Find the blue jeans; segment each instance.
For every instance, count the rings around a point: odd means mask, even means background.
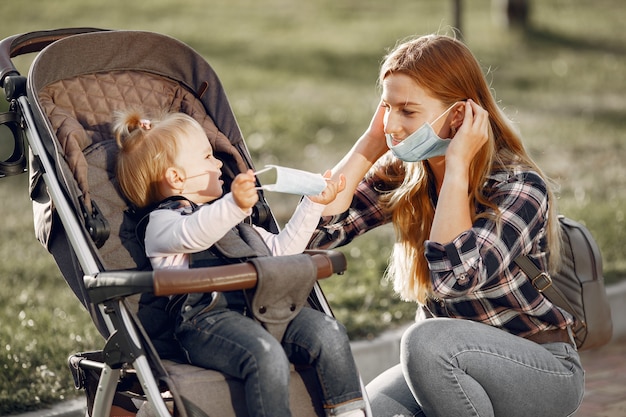
[[[329,417],[341,412],[364,407],[360,381],[345,328],[333,318],[319,311],[306,307],[289,323],[281,343],[277,340],[258,323],[245,315],[247,305],[241,291],[222,294],[213,308],[181,321],[177,327],[177,337],[186,353],[189,362],[195,365],[219,371],[243,381],[248,411],[250,417],[263,416],[292,416],[289,407],[289,392],[290,362],[296,365],[309,365],[315,368]]]
[[[466,417],[471,416],[528,417],[558,417],[572,415],[580,404],[584,393],[584,374],[577,351],[569,343],[550,343],[541,345],[485,324],[457,319],[432,318],[413,324],[402,337],[400,364],[382,373],[366,387],[374,416],[391,416]]]

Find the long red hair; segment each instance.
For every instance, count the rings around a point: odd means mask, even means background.
[[[488,142],[476,156],[470,167],[469,178],[469,189],[472,207],[485,206],[498,213],[498,208],[484,196],[483,187],[488,174],[496,169],[508,169],[514,166],[525,166],[535,171],[547,179],[525,149],[520,136],[509,120],[497,105],[478,62],[469,49],[460,41],[447,35],[428,35],[406,41],[400,44],[388,54],[382,64],[379,77],[381,83],[391,73],[401,73],[409,76],[432,96],[439,99],[445,108],[465,99],[472,99],[489,113],[490,125]],[[383,198],[392,214],[396,237],[396,241],[387,273],[394,283],[394,288],[405,300],[415,300],[423,303],[432,291],[430,275],[424,253],[424,242],[428,239],[434,215],[430,194],[434,178],[426,162],[405,163],[398,160],[384,160],[377,166],[378,176],[399,186]],[[560,239],[554,195],[549,189],[548,245],[550,253],[560,253]],[[550,270],[556,270],[560,256],[550,256]],[[475,212],[473,220],[488,214]]]

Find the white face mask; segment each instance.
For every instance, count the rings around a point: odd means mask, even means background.
[[[313,173],[296,169],[272,165],[268,165],[254,174],[258,175],[274,169],[276,170],[276,179],[275,183],[260,187],[268,191],[293,194],[302,195],[318,195],[327,187],[326,179],[320,174]]]
[[[440,156],[444,155],[450,143],[450,139],[442,139],[435,133],[430,123],[427,122],[401,142],[394,146],[392,135],[386,134],[386,141],[387,145],[393,154],[399,159],[406,162],[413,162],[426,160],[436,156]],[[458,103],[454,103],[431,123],[434,124],[443,116]]]

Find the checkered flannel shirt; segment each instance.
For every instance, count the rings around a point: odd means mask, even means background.
[[[542,330],[562,328],[572,324],[573,318],[567,313],[555,306],[538,292],[517,265],[513,262],[518,256],[529,254],[542,270],[546,270],[547,256],[544,246],[546,218],[548,205],[546,184],[536,172],[519,170],[512,172],[499,171],[492,174],[485,183],[485,192],[489,199],[498,206],[501,214],[500,231],[493,218],[481,218],[475,221],[471,229],[462,233],[447,244],[425,241],[425,255],[429,264],[434,294],[424,307],[432,316],[461,318],[485,323],[524,337]],[[391,221],[390,215],[385,211],[380,202],[379,180],[374,175],[362,181],[356,191],[350,208],[340,215],[323,217],[308,247],[329,249],[345,245],[367,231]]]

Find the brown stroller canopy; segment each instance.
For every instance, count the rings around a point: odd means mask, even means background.
[[[49,153],[58,154],[58,165],[73,195],[75,206],[83,205],[87,215],[92,213],[92,190],[97,189],[97,206],[113,231],[99,252],[106,268],[121,269],[140,265],[141,252],[130,251],[136,261],[128,263],[128,242],[120,241],[119,234],[133,240],[134,228],[124,231],[122,214],[127,205],[115,188],[114,171],[117,149],[111,130],[112,115],[117,110],[134,108],[155,116],[165,111],[182,111],[197,119],[203,126],[215,151],[225,163],[225,170],[232,175],[246,169],[251,163],[243,139],[217,76],[204,59],[187,46],[172,38],[160,34],[131,31],[110,32],[104,31],[73,36],[53,43],[41,52],[33,64],[29,78],[29,92],[43,117],[39,120],[58,141],[47,141],[48,146],[59,146]],[[47,246],[51,234],[50,215],[42,215],[35,218],[38,239]],[[32,190],[37,190],[37,172],[33,172]]]

